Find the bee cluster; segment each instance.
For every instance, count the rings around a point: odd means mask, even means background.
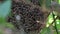
[[[40,5],[40,4],[39,0],[29,0],[35,5]]]
[[[44,14],[40,7],[36,6],[37,7],[33,7],[36,5],[33,6],[30,4],[25,3],[21,2],[14,2],[13,0],[12,5],[12,6],[11,10],[12,8],[11,15],[10,17],[9,15],[7,21],[13,23],[16,28],[19,29],[20,29],[20,26],[23,26],[24,31],[28,32],[32,31],[41,30],[44,24],[45,27],[44,20]]]

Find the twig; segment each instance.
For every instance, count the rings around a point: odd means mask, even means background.
[[[56,19],[54,17],[55,15],[53,13],[52,11],[52,13],[54,21],[55,26],[54,27],[56,30],[57,34],[58,34],[58,32],[56,24]]]
[[[48,26],[50,27],[54,22],[54,21]],[[58,20],[58,15],[55,19],[55,22],[57,18]]]

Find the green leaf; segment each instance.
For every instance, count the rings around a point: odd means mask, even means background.
[[[50,28],[44,28],[43,30],[42,28],[41,34],[51,34],[51,32]]]

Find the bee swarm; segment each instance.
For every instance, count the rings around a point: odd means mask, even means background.
[[[23,26],[23,28],[25,32],[36,31],[36,30],[40,31],[45,25],[45,21],[46,19],[45,14],[42,10],[40,6],[36,5],[35,5],[32,3],[26,3],[25,1],[19,0],[21,1],[12,1],[12,6],[11,10],[12,8],[11,15],[10,17],[9,15],[7,21],[13,23],[13,24],[16,28],[20,30],[20,26]]]

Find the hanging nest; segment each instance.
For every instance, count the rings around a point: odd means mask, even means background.
[[[35,5],[32,3],[27,3],[26,1],[22,0],[17,0],[19,1],[15,0],[16,1],[12,0],[11,15],[6,18],[8,18],[7,21],[11,23],[19,30],[20,30],[20,26],[22,26],[25,32],[29,32],[34,31],[32,32],[37,31],[38,31],[38,32],[42,30],[41,29],[45,27],[45,23],[48,15],[50,13],[48,11],[44,11],[40,6],[36,5]],[[39,33],[37,33],[37,34],[38,34]]]

